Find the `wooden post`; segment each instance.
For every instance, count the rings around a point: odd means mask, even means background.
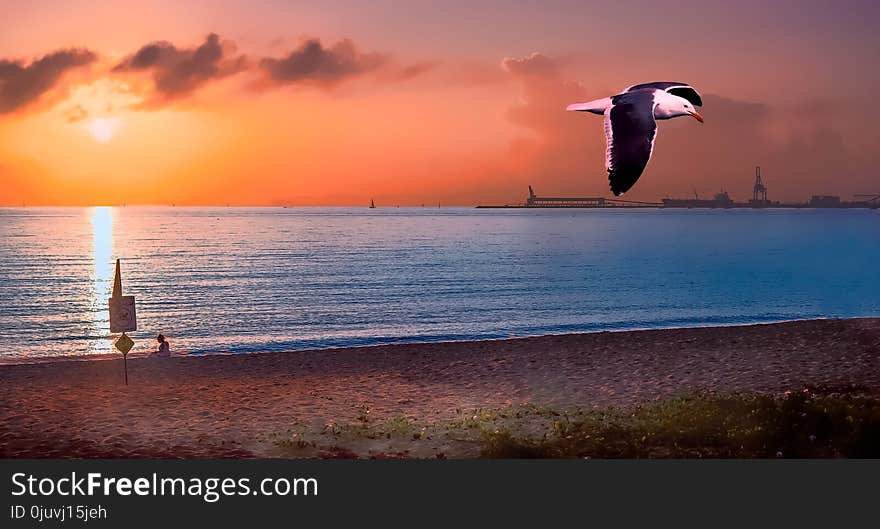
[[[123,353],[124,374],[125,385],[128,385],[127,368],[127,353]]]

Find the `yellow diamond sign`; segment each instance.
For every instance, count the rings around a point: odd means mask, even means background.
[[[125,334],[121,334],[123,335],[117,339],[114,344],[115,348],[125,355],[131,350],[134,344],[133,340]]]

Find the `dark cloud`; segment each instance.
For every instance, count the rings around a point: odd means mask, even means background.
[[[179,48],[166,41],[155,42],[144,46],[114,67],[113,72],[148,71],[152,73],[156,91],[162,96],[169,99],[187,95],[206,83],[241,71],[246,66],[244,56],[230,57],[235,48],[230,42],[222,42],[217,34],[211,33],[200,46],[193,48]]]
[[[0,113],[8,113],[20,108],[36,100],[43,94],[53,88],[64,73],[69,70],[90,63],[96,59],[96,55],[87,49],[68,49],[54,52],[34,61],[27,65],[20,61],[0,60]]]
[[[252,68],[259,70],[263,75],[250,86],[258,89],[289,84],[307,84],[328,87],[382,68],[380,79],[391,82],[408,81],[434,69],[440,63],[424,62],[406,66],[395,64],[387,54],[361,53],[350,39],[344,39],[330,47],[325,47],[319,39],[309,39],[281,58],[265,57],[257,63],[250,62],[243,56],[234,56],[234,43],[221,40],[217,34],[211,33],[200,46],[193,48],[180,48],[167,41],[159,41],[144,46],[114,67],[113,72],[151,72],[157,97],[147,101],[144,106],[151,107],[193,92],[206,83]]]
[[[309,83],[327,86],[331,86],[343,81],[377,69],[387,61],[387,56],[379,54],[360,53],[351,40],[345,39],[330,47],[324,47],[319,39],[310,39],[281,59],[265,58],[260,61],[260,66],[267,74],[270,81],[280,84]]]

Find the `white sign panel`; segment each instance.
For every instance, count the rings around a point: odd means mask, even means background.
[[[109,298],[110,333],[114,333],[136,331],[137,327],[135,304],[135,300],[134,296],[118,296]]]

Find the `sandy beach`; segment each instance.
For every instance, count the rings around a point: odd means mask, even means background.
[[[614,405],[627,406],[696,391],[774,393],[811,386],[853,388],[866,393],[880,394],[880,319],[803,321],[749,326],[592,333],[487,341],[399,345],[278,353],[129,359],[129,386],[123,385],[121,360],[65,361],[0,366],[0,450],[2,457],[319,457],[335,450],[362,457],[402,454],[417,457],[474,457],[472,440],[432,432],[431,426],[465,420],[481,410],[517,409],[527,406],[560,410]],[[349,433],[353,424],[388,425],[388,437],[355,440]]]

